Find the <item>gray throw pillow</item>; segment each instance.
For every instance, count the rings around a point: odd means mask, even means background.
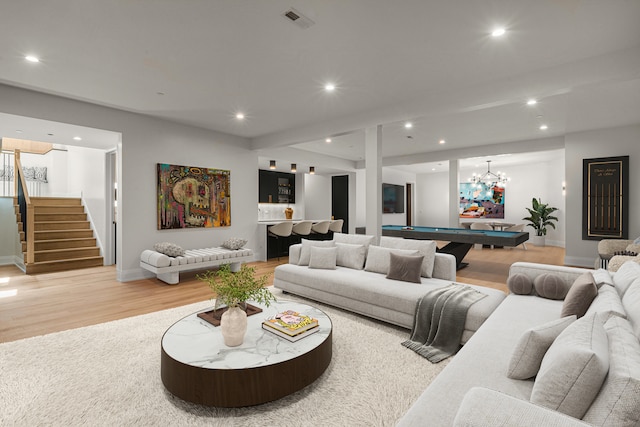
[[[408,250],[417,250],[420,254],[424,256],[421,273],[422,277],[432,278],[435,261],[435,255],[437,246],[435,241],[427,240],[422,240],[406,239],[397,237],[381,236],[379,246],[388,248]]]
[[[597,313],[577,320],[567,327],[555,340],[545,355],[535,380],[530,399],[531,403],[546,407],[579,419],[583,417],[599,392],[609,369],[609,356],[608,339],[601,319]]]
[[[310,249],[310,253],[309,268],[322,269],[335,269],[336,267],[337,247],[318,247],[312,246]]]
[[[514,350],[508,367],[507,374],[509,378],[522,380],[532,378],[537,374],[545,354],[554,341],[563,330],[577,319],[575,315],[554,320],[545,324],[531,328],[524,332],[520,338]]]
[[[230,238],[223,242],[221,246],[228,249],[233,250],[237,250],[242,248],[247,242],[247,240],[239,238]]]
[[[389,279],[415,283],[421,283],[421,278],[422,264],[424,257],[423,255],[415,256],[401,255],[390,252],[390,262],[389,271],[386,277]]]
[[[359,270],[363,270],[367,249],[363,244],[356,244],[340,243],[336,242],[335,244],[337,248],[337,256],[336,265]]]
[[[162,253],[168,256],[173,257],[183,256],[185,253],[184,249],[177,245],[172,243],[166,242],[156,243],[154,246],[154,250],[158,252]]]
[[[568,292],[564,300],[561,312],[561,317],[575,315],[579,318],[584,316],[592,302],[598,293],[597,287],[590,272],[588,272],[579,276],[574,282]]]
[[[547,273],[537,276],[534,280],[534,288],[537,294],[541,297],[549,299],[558,300],[564,299],[569,290],[570,286],[563,281],[562,278],[553,274]]]
[[[510,292],[514,294],[523,295],[531,295],[533,290],[533,283],[531,279],[526,275],[521,273],[517,273],[508,277],[507,281],[507,285]]]

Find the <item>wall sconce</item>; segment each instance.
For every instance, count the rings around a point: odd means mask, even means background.
[[[297,171],[297,165],[294,163],[292,163],[291,166],[291,172],[294,173]]]
[[[315,173],[315,167],[311,166],[309,168],[309,173],[310,175],[314,175]]]
[[[274,160],[270,160],[270,164],[269,168],[272,170],[275,170],[276,168],[276,161]]]

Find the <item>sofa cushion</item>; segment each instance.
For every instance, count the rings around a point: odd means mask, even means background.
[[[313,247],[331,247],[335,246],[335,242],[331,240],[317,241],[309,240],[305,239],[301,239],[302,246],[299,257],[298,261],[298,265],[302,265],[306,266],[309,264],[310,256],[310,249],[313,245]]]
[[[335,244],[337,248],[337,258],[336,265],[359,270],[364,269],[364,265],[367,249],[363,244],[356,244],[340,243],[336,242]]]
[[[598,290],[594,281],[591,273],[584,273],[577,278],[569,290],[564,300],[561,315],[563,317],[575,315],[579,318],[584,315],[598,293]]]
[[[612,317],[605,324],[609,345],[609,361],[610,365],[608,374],[597,396],[585,415],[583,420],[591,424],[600,426],[607,425],[623,427],[640,425],[640,344],[634,335],[630,324],[627,320],[617,317]]]
[[[613,275],[613,281],[614,285],[621,297],[623,297],[625,292],[634,280],[640,278],[640,264],[633,262],[625,262]]]
[[[164,254],[158,252],[154,250],[144,250],[141,255],[141,261],[158,268],[167,267],[171,265],[171,258]]]
[[[594,270],[591,274],[592,274],[597,287],[599,288],[605,284],[610,286],[614,286],[613,283],[613,279],[609,271],[605,269]]]
[[[577,320],[567,327],[553,343],[543,358],[539,371],[534,383],[530,400],[531,402],[566,414],[581,419],[584,415],[600,390],[609,368],[609,356],[607,335],[600,316],[596,313]]]
[[[637,279],[633,281],[624,294],[622,298],[622,303],[630,323],[634,331],[636,338],[640,340],[640,276]]]
[[[379,247],[380,246],[370,245],[368,250],[365,268],[366,271],[384,274],[388,274],[389,271],[390,259],[389,253],[392,252],[403,255],[420,255],[419,251],[413,250],[392,249]]]
[[[229,238],[223,242],[221,246],[228,249],[232,250],[236,250],[240,249],[247,243],[247,239],[237,238]]]
[[[507,280],[507,285],[510,293],[521,295],[530,295],[533,290],[533,283],[531,279],[526,275],[521,273],[515,273],[517,274],[510,275]]]
[[[310,249],[310,253],[309,268],[324,269],[335,269],[336,267],[337,247],[323,247],[311,246]]]
[[[424,255],[413,256],[405,255],[400,255],[390,251],[390,264],[389,271],[386,277],[389,279],[415,283],[421,283],[421,273]]]
[[[184,256],[185,252],[183,248],[178,245],[168,242],[164,242],[160,243],[156,243],[154,246],[154,250],[161,253],[166,255],[172,257]]]
[[[622,304],[621,298],[613,286],[603,286],[598,290],[598,294],[589,307],[585,315],[588,315],[596,312],[600,313],[601,318],[607,319],[613,315],[625,318],[627,317],[626,312]]]
[[[429,278],[433,276],[434,260],[437,246],[435,241],[427,240],[422,240],[406,239],[397,237],[381,236],[380,241],[380,247],[410,250],[418,250],[423,257],[424,255],[421,273],[422,276]]]
[[[514,379],[527,379],[533,377],[537,374],[544,356],[547,351],[557,337],[568,326],[576,320],[576,316],[572,315],[551,321],[539,326],[533,327],[524,332],[518,341],[512,355],[507,371],[507,377]]]
[[[564,299],[570,287],[560,276],[550,273],[546,273],[538,276],[534,279],[534,287],[536,294],[544,298],[559,300]]]
[[[375,236],[367,235],[354,234],[342,233],[334,233],[333,237],[333,241],[337,243],[343,243],[363,245],[367,248],[374,242]]]

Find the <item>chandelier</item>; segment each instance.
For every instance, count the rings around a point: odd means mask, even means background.
[[[479,174],[473,173],[473,176],[468,180],[471,182],[478,188],[483,184],[489,188],[496,187],[504,188],[510,179],[506,177],[506,174],[498,172],[497,174],[490,171],[490,166],[491,160],[487,160],[487,172],[483,174]]]

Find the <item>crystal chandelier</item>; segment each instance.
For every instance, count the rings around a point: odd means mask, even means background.
[[[491,172],[490,167],[491,160],[487,160],[487,172],[483,174],[479,174],[473,173],[473,176],[468,180],[479,187],[483,184],[488,188],[497,187],[504,188],[510,179],[506,177],[506,174],[500,172],[496,173]]]

